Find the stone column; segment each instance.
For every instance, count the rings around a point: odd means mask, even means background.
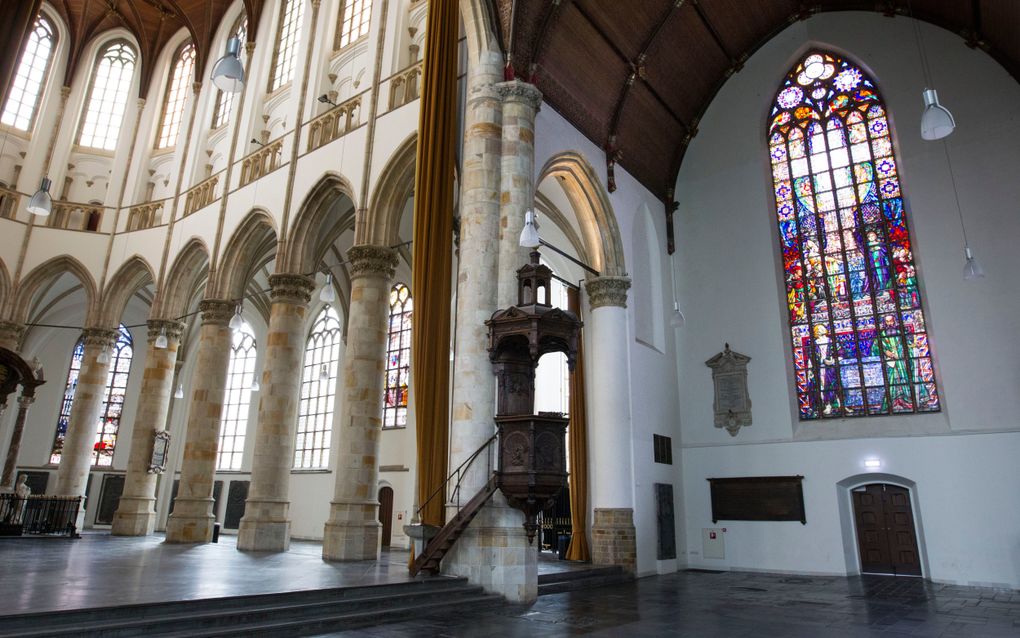
[[[589,393],[589,435],[591,491],[594,514],[592,529],[592,562],[599,565],[620,565],[633,572],[636,566],[636,541],[633,513],[632,427],[629,406],[629,365],[626,303],[630,280],[626,277],[602,276],[585,282],[591,310],[586,326],[592,365],[588,368],[590,387],[595,390]]]
[[[112,525],[111,535],[130,536],[143,536],[153,533],[155,522],[155,495],[157,475],[149,472],[155,434],[165,429],[172,394],[176,361],[184,324],[178,321],[157,319],[148,321],[148,340],[142,384],[139,395],[139,403],[133,426],[130,453],[123,491]],[[163,333],[167,339],[167,348],[155,348],[155,340]]]
[[[398,260],[396,250],[379,246],[358,245],[348,251],[352,290],[348,318],[348,339],[343,365],[340,395],[340,425],[337,434],[339,449],[334,497],[331,503],[330,517],[324,526],[323,558],[327,560],[356,560],[375,559],[379,556],[380,524],[377,519],[378,502],[377,497],[379,438],[381,433],[386,347],[390,288]]]
[[[15,487],[17,462],[28,409],[34,401],[34,395],[24,393],[17,399],[19,407],[4,465],[2,477],[0,481],[0,492],[13,491]]]
[[[272,301],[263,373],[250,488],[243,517],[240,522],[237,546],[239,550],[285,551],[289,546],[290,531],[289,508],[289,484],[293,462],[297,415],[302,377],[302,362],[306,338],[306,311],[316,282],[304,275],[276,274],[269,277]]]
[[[88,328],[83,331],[84,337],[84,353],[61,455],[54,494],[58,496],[85,496],[89,473],[94,461],[94,451],[97,433],[97,422],[105,395],[109,372],[109,358],[103,364],[98,361],[99,356],[104,350],[109,357],[119,335],[119,331],[101,328]]]
[[[496,89],[502,101],[502,133],[501,142],[499,268],[497,305],[502,308],[517,304],[517,287],[516,270],[528,262],[529,249],[520,247],[519,238],[524,225],[525,211],[533,206],[534,196],[534,138],[535,118],[542,101],[542,94],[535,86],[518,80],[498,83]]]
[[[232,339],[228,323],[234,311],[235,303],[231,301],[207,299],[199,304],[202,319],[188,415],[185,445],[178,493],[173,512],[167,522],[166,543],[197,543],[211,541],[215,517],[213,511],[213,481],[216,468],[219,434]]]
[[[25,326],[18,323],[6,321],[0,321],[0,347],[16,352],[20,352],[21,344],[25,330]]]

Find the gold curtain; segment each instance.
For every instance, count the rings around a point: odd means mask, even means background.
[[[449,353],[450,342],[453,181],[455,163],[454,146],[456,140],[458,0],[431,0],[427,18],[415,179],[412,280],[415,305],[412,321],[412,353],[417,442],[418,500],[424,507],[421,519],[424,524],[443,525],[445,494],[426,502],[446,478],[448,450]]]
[[[572,529],[571,541],[566,554],[567,560],[584,561],[590,560],[590,552],[586,535],[588,476],[588,466],[585,395],[583,342],[583,335],[579,335],[578,348],[574,370],[570,373],[569,392],[569,433],[568,440],[570,464],[569,486]],[[579,289],[568,288],[568,309],[580,317]]]

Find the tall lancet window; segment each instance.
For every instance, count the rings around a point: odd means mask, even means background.
[[[124,119],[136,61],[136,53],[130,45],[122,41],[117,41],[103,49],[96,63],[94,73],[86,102],[86,108],[78,138],[78,144],[87,147],[111,151],[115,149],[118,141],[121,125]]]
[[[385,376],[383,416],[383,428],[405,427],[407,422],[407,412],[410,364],[411,330],[411,315],[413,308],[413,302],[408,287],[402,283],[397,283],[391,288],[389,322],[387,344],[387,358]]]
[[[217,464],[217,470],[240,470],[242,461],[252,392],[252,384],[255,379],[256,343],[251,327],[245,322],[242,327],[232,332],[232,343],[221,420]]]
[[[368,33],[370,23],[372,4],[372,0],[344,0],[340,16],[339,26],[334,43],[334,49],[341,49],[356,41]]]
[[[311,469],[328,467],[340,350],[342,342],[342,329],[337,312],[327,305],[317,317],[306,344],[298,416],[294,463],[294,468]]]
[[[176,57],[169,77],[160,129],[156,145],[156,149],[163,149],[175,146],[180,132],[187,96],[194,79],[195,49],[194,45],[190,43],[181,48]]]
[[[32,129],[40,100],[53,56],[56,40],[54,27],[46,18],[40,15],[29,35],[27,44],[22,53],[6,103],[0,116],[0,123],[27,132]]]
[[[800,419],[811,419],[928,412],[940,410],[926,325],[887,113],[876,86],[858,66],[831,53],[811,52],[790,72],[775,99],[770,117],[769,143],[790,324]]]
[[[231,113],[235,94],[230,92],[225,92],[221,90],[217,90],[217,94],[212,125],[212,129],[217,129],[226,124]],[[230,37],[238,39],[243,48],[247,40],[247,31],[248,21],[246,15],[242,15]],[[243,56],[244,48],[241,53]]]
[[[283,0],[281,4],[281,10],[276,43],[270,77],[269,92],[273,91],[292,81],[295,66],[305,0]]]

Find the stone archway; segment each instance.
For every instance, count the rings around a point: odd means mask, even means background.
[[[67,273],[75,277],[81,285],[86,298],[86,325],[93,323],[99,316],[99,297],[97,285],[85,266],[75,258],[65,255],[50,260],[38,266],[22,279],[16,286],[8,312],[9,319],[14,323],[23,324],[27,321],[31,306],[36,296],[44,286],[60,275]]]

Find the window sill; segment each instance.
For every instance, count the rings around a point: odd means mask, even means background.
[[[313,475],[318,474],[331,474],[332,470],[328,468],[308,469],[298,469],[294,468],[291,470],[291,474],[309,474]]]
[[[395,431],[406,430],[408,426],[392,426],[388,427],[382,427],[382,431]]]

